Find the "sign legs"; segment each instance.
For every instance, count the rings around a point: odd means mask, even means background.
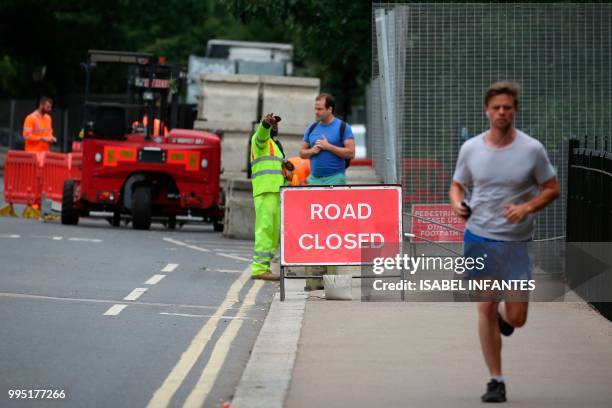
[[[285,275],[285,270],[283,265],[281,265],[280,268],[280,300],[283,301],[285,300],[285,281],[284,283]]]

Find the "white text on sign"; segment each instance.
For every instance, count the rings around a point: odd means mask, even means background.
[[[311,220],[319,219],[321,220],[326,219],[331,220],[335,220],[339,218],[344,219],[360,219],[362,220],[370,218],[372,214],[372,210],[371,206],[365,203],[357,203],[357,212],[351,203],[348,203],[342,211],[340,206],[332,203],[325,206],[316,203],[310,204],[310,216]]]
[[[299,247],[303,250],[321,250],[328,249],[335,250],[341,248],[348,249],[352,249],[368,247],[380,248],[384,243],[384,236],[378,233],[348,233],[343,235],[333,233],[324,237],[317,234],[304,234],[300,236],[298,241]],[[313,202],[310,206],[310,220],[336,220],[340,219],[365,220],[371,217],[372,213],[372,209],[370,205],[366,203],[358,203],[355,205],[351,203],[341,206],[333,203],[325,205]]]

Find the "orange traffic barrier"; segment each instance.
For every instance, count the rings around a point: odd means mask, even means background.
[[[4,201],[10,205],[15,204],[23,204],[37,208],[41,203],[42,194],[48,199],[61,202],[64,181],[70,178],[77,179],[81,176],[82,152],[66,154],[51,152],[29,152],[14,150],[9,150],[5,161],[4,184]]]
[[[41,194],[44,194],[45,198],[55,201],[61,201],[64,181],[70,177],[70,173],[68,155],[59,153],[49,152],[44,152],[41,158]]]
[[[4,199],[7,204],[25,204],[27,205],[40,204],[41,192],[41,179],[40,181],[41,171],[40,160],[44,152],[29,152],[13,150],[9,150],[5,161],[4,184]]]

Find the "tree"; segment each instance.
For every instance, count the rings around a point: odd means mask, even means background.
[[[170,0],[153,4],[147,0],[107,0],[100,2],[85,0],[5,0],[0,3],[0,15],[4,16],[0,29],[0,95],[21,98],[35,97],[43,93],[52,95],[60,105],[64,96],[82,92],[84,75],[79,63],[85,61],[88,49],[101,49],[146,52],[166,56],[168,60],[185,64],[190,54],[203,55],[207,40],[214,38],[294,43],[295,48],[295,63],[298,75],[321,77],[323,89],[337,95],[339,111],[349,114],[354,100],[361,95],[370,77],[371,9],[369,3],[347,1],[331,2],[296,0],[251,2],[241,0],[220,2],[213,0],[194,1],[184,0]],[[96,92],[121,92],[125,87],[123,75],[109,75],[105,72],[104,81],[96,81]],[[40,80],[41,72],[45,72],[44,79]]]
[[[293,43],[295,48],[295,64],[304,68],[297,72],[301,75],[321,77],[323,88],[336,96],[338,111],[346,116],[350,114],[355,101],[363,96],[365,88],[371,77],[371,5],[367,2],[345,0],[333,1],[309,0],[266,0],[254,2],[246,0],[223,1],[232,13],[246,23],[257,21],[262,29],[281,26],[286,34],[285,41]]]

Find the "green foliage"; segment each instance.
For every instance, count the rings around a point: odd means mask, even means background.
[[[283,41],[293,43],[295,48],[295,64],[301,68],[296,74],[321,78],[323,90],[333,94],[337,97],[338,112],[349,114],[354,101],[363,96],[363,92],[371,76],[371,14],[372,10],[369,2],[344,0],[334,1],[306,0],[266,0],[254,2],[246,0],[227,0],[223,2],[237,17],[246,22],[259,21],[262,27],[278,25],[283,27],[283,32],[287,34]]]
[[[138,0],[109,0],[101,1],[79,0],[4,0],[0,5],[1,24],[0,31],[0,95],[14,97],[34,97],[41,93],[51,94],[59,101],[69,94],[81,92],[84,76],[79,64],[87,59],[87,49],[101,49],[146,52],[166,56],[168,60],[186,64],[189,54],[203,55],[207,41],[214,38],[237,40],[267,41],[292,43],[295,48],[295,63],[298,75],[316,76],[322,78],[322,88],[339,96],[339,105],[350,111],[350,102],[361,94],[370,76],[371,10],[369,3],[345,1],[331,2],[298,0],[262,1],[169,0],[161,2]],[[98,91],[114,91],[125,85],[112,80]],[[43,81],[35,81],[34,72],[44,66],[47,72]]]
[[[0,88],[2,89],[11,90],[16,88],[16,84],[18,79],[18,73],[19,69],[18,65],[14,60],[14,59],[7,55],[3,55],[0,59]]]

